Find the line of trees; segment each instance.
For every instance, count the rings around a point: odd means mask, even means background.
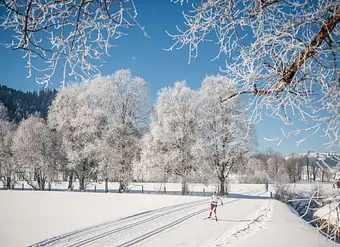
[[[110,76],[98,76],[81,84],[77,84],[61,89],[57,94],[49,109],[47,120],[34,116],[24,119],[17,127],[7,119],[5,107],[1,106],[0,145],[0,176],[6,188],[11,188],[17,179],[23,179],[34,189],[43,190],[62,174],[68,178],[69,184],[68,188],[73,190],[73,181],[78,178],[80,190],[85,190],[87,182],[95,180],[105,181],[105,187],[108,191],[108,181],[120,182],[118,192],[126,192],[129,183],[143,171],[143,176],[153,177],[161,173],[163,178],[167,176],[176,176],[182,183],[182,194],[188,194],[188,181],[195,176],[202,179],[213,178],[220,180],[220,194],[226,194],[225,185],[228,177],[234,167],[246,161],[255,146],[254,130],[246,122],[247,116],[242,114],[244,110],[241,101],[237,100],[222,105],[214,94],[222,90],[228,93],[235,89],[235,84],[222,76],[211,76],[205,78],[200,89],[192,90],[183,82],[176,82],[173,87],[160,90],[155,105],[150,109],[146,80],[132,76],[130,70],[120,70]]]
[[[186,0],[169,0],[187,6],[183,8],[183,20],[169,36],[174,42],[167,50],[188,48],[189,60],[198,57],[200,45],[212,40],[218,50],[211,60],[221,59],[227,61],[220,71],[237,82],[236,90],[227,94],[219,91],[215,94],[224,102],[246,95],[246,110],[250,111],[248,123],[252,124],[262,120],[264,115],[281,119],[284,123],[294,125],[299,121],[306,126],[283,133],[280,137],[271,140],[279,142],[294,135],[301,135],[298,145],[320,131],[328,138],[326,145],[331,149],[338,150],[340,142],[340,125],[339,116],[340,94],[339,38],[340,28],[340,4],[338,0],[321,0],[317,1],[303,0],[296,1],[266,0],[257,1],[247,0],[235,0],[231,1],[211,0],[192,1]],[[27,60],[28,77],[37,72],[36,80],[40,83],[49,84],[57,71],[63,71],[62,86],[69,80],[87,78],[99,72],[102,63],[98,63],[104,54],[108,55],[116,39],[124,36],[123,28],[138,27],[146,37],[146,32],[137,19],[138,7],[132,0],[114,1],[99,0],[95,1],[83,1],[79,4],[69,1],[46,0],[16,1],[5,0],[0,2],[0,6],[5,10],[1,14],[4,21],[0,23],[0,30],[10,32],[12,39],[7,35],[0,35],[7,38],[0,42],[8,49],[19,50],[24,53],[23,58]]]
[[[250,157],[247,162],[237,168],[235,172],[239,174],[239,182],[246,183],[264,183],[269,179],[275,182],[282,183],[294,183],[307,180],[308,181],[312,180],[316,182],[316,179],[321,177],[321,181],[330,180],[331,176],[331,172],[318,161],[317,157],[308,154],[292,154],[286,157],[284,157],[278,152],[271,149],[267,149]]]
[[[220,183],[220,194],[226,194],[225,185],[232,168],[246,159],[255,146],[254,132],[246,122],[241,120],[247,117],[242,115],[242,102],[236,101],[226,104],[221,104],[215,95],[216,91],[232,91],[236,85],[222,76],[211,76],[204,79],[200,90],[194,91],[187,87],[185,82],[177,82],[173,88],[165,88],[159,93],[154,114],[151,119],[150,128],[144,139],[141,163],[149,167],[151,171],[162,171],[179,176],[182,182],[182,194],[187,193],[187,179],[195,173],[200,173],[202,177],[216,177]]]

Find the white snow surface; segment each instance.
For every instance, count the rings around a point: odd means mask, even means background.
[[[7,191],[0,191],[0,237],[1,247],[30,246],[148,246],[176,247],[183,246],[230,246],[234,247],[249,246],[258,247],[269,246],[335,246],[335,244],[308,226],[287,206],[268,197],[268,192],[264,192],[263,187],[256,185],[240,186],[232,186],[229,198],[223,198],[224,205],[217,208],[218,221],[206,218],[209,212],[209,197],[201,197],[165,195],[130,194],[61,192]]]
[[[326,205],[320,208],[315,212],[314,216],[322,219],[325,220],[331,224],[335,226],[338,226],[339,224],[339,215],[338,217],[339,212],[339,208],[340,202],[334,202],[332,203],[326,204]]]
[[[141,187],[143,184],[144,191],[153,193],[158,192],[163,194],[165,186],[167,193],[171,194],[175,193],[180,194],[182,184],[178,183],[153,183],[137,182],[135,183],[131,183],[128,188],[135,192],[140,193],[141,191]],[[207,185],[200,183],[188,183],[189,191],[195,194],[202,194],[204,189],[208,194],[219,188],[219,184],[211,184]],[[313,190],[319,184],[310,182],[304,183],[289,184],[290,188],[296,191],[302,191],[309,192]],[[230,190],[251,189],[258,189],[260,190],[264,188],[264,184],[245,184],[234,183],[230,184]],[[90,192],[94,192],[95,186],[97,190],[103,192],[105,188],[104,182],[93,182],[86,185],[86,191]],[[319,183],[320,188],[326,193],[332,194],[338,191],[338,188],[333,188],[333,184],[330,182],[323,182]],[[66,191],[68,186],[68,182],[52,182],[52,189],[62,191]],[[20,181],[15,185],[15,189],[20,190],[24,184],[24,188],[32,190],[26,182]],[[113,182],[109,182],[109,189],[111,192],[115,192],[118,190],[119,184]],[[79,189],[79,185],[78,181],[73,183],[75,191]],[[269,190],[274,191],[274,185],[269,183]]]

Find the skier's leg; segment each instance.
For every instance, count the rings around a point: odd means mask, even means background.
[[[209,217],[211,217],[214,206],[212,203],[210,206],[210,212]]]

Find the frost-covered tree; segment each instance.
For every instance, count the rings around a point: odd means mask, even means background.
[[[82,0],[78,1],[68,0],[64,1],[52,0],[40,1],[42,0],[20,0],[16,1],[6,0],[1,0],[0,4],[1,11],[0,14],[1,19],[0,28],[12,35],[12,39],[2,39],[0,43],[13,50],[20,50],[24,52],[24,57],[27,61],[27,66],[30,77],[34,71],[38,73],[36,79],[38,83],[50,83],[51,79],[55,73],[61,72],[63,76],[63,85],[67,77],[78,78],[86,77],[99,70],[103,55],[109,55],[109,50],[113,45],[113,41],[125,35],[124,30],[133,26],[137,26],[146,34],[136,19],[137,15],[137,10],[135,7],[134,0]],[[8,37],[5,34],[0,37]]]
[[[238,181],[241,183],[254,183],[256,184],[268,182],[268,176],[266,166],[264,161],[255,156],[251,156],[242,166],[236,168],[239,176]]]
[[[16,174],[15,164],[13,161],[13,154],[11,149],[14,130],[14,125],[11,123],[3,119],[0,119],[0,179],[5,187],[8,189],[12,188],[15,182],[14,178],[15,172]]]
[[[119,181],[119,187],[118,192],[126,192],[128,184],[132,181],[133,175],[133,164],[138,159],[140,147],[140,138],[145,129],[149,108],[148,104],[147,85],[146,81],[141,78],[133,76],[130,70],[120,70],[109,76],[99,76],[86,82],[85,84],[86,90],[82,96],[87,102],[89,106],[93,111],[98,112],[104,116],[107,122],[101,141],[102,148],[98,149],[99,165],[99,171],[106,181],[106,188],[108,180]]]
[[[247,115],[240,115],[243,108],[242,103],[235,101],[221,104],[216,94],[221,93],[227,94],[235,90],[235,84],[229,81],[226,77],[220,76],[209,76],[204,79],[199,94],[199,105],[197,122],[198,124],[198,141],[195,146],[197,155],[203,158],[202,162],[207,172],[218,178],[220,182],[220,194],[226,194],[225,185],[227,179],[234,166],[241,165],[252,150],[255,144],[254,139],[254,134],[250,124],[249,126],[246,121]]]
[[[218,0],[204,0],[200,1],[172,0],[184,4],[188,2],[192,3],[192,8],[183,14],[185,19],[184,27],[177,27],[177,33],[170,35],[175,42],[170,49],[188,47],[190,59],[197,56],[200,45],[207,41],[215,41],[217,48],[216,59],[223,56],[227,59],[224,72],[237,83],[237,91],[231,94],[218,93],[216,96],[227,102],[241,95],[254,95],[247,98],[252,124],[262,119],[264,114],[282,119],[286,124],[293,124],[297,121],[308,122],[307,126],[288,133],[284,133],[280,141],[285,137],[304,132],[301,140],[297,144],[305,140],[308,136],[321,131],[329,140],[327,147],[340,147],[340,120],[339,116],[340,102],[340,68],[339,63],[340,55],[338,51],[340,47],[340,4],[338,0],[325,0],[315,1],[303,0],[299,1],[291,0],[236,0],[232,1]]]
[[[97,151],[100,143],[100,139],[106,122],[105,118],[100,113],[96,113],[90,108],[86,102],[79,99],[81,94],[85,89],[78,85],[73,85],[73,86],[62,89],[57,95],[51,106],[48,116],[48,123],[51,128],[56,130],[62,141],[62,146],[67,158],[67,164],[66,168],[69,174],[69,190],[74,189],[72,184],[75,174],[79,180],[79,189],[83,191],[85,188],[85,184],[88,179],[95,174],[97,169],[95,160]]]
[[[314,157],[309,160],[310,166],[311,175],[313,176],[313,181],[316,181],[316,179],[319,173],[320,169],[319,165],[317,163],[316,157],[315,159]]]
[[[46,182],[51,180],[57,168],[54,158],[54,148],[51,130],[47,126],[44,119],[32,116],[27,119],[22,121],[14,134],[12,148],[15,161],[19,167],[21,177],[33,188],[36,190],[45,190]]]
[[[141,157],[142,163],[149,167],[150,171],[163,171],[169,174],[177,176],[181,178],[182,186],[182,195],[188,192],[187,182],[188,178],[193,172],[197,170],[199,165],[196,161],[196,157],[193,148],[197,139],[197,129],[196,118],[198,105],[197,100],[197,93],[186,86],[185,82],[176,82],[173,88],[164,88],[158,94],[157,100],[154,107],[154,112],[151,118],[150,127],[150,132],[144,138],[142,148],[143,148]]]
[[[119,183],[118,193],[127,192],[128,186],[133,178],[133,167],[134,163],[137,159],[140,151],[140,138],[138,134],[130,128],[127,127],[111,126],[108,131],[106,131],[103,142],[104,145],[101,149],[99,153],[100,171],[105,179],[106,185],[106,191],[108,187],[107,183],[109,179],[111,180],[118,181]]]
[[[139,139],[145,125],[145,120],[147,116],[147,90],[146,83],[143,79],[132,76],[130,70],[121,70],[109,76],[98,76],[92,79],[86,81],[82,84],[64,88],[58,94],[50,109],[49,116],[49,122],[51,127],[56,129],[62,137],[62,142],[69,162],[68,169],[71,175],[76,174],[79,179],[81,190],[85,189],[85,182],[94,175],[99,175],[106,181],[106,189],[109,180],[114,180],[120,183],[119,192],[126,191],[128,183],[132,180],[132,165],[137,156],[139,148]]]
[[[71,86],[63,89],[59,91],[50,108],[48,114],[48,124],[50,128],[56,130],[61,140],[61,144],[64,151],[65,151],[67,162],[65,162],[61,168],[68,175],[69,179],[68,189],[71,190],[73,189],[74,172],[76,164],[69,161],[70,152],[67,148],[72,140],[73,135],[76,130],[76,128],[71,125],[72,121],[76,115],[79,104],[77,96],[80,92],[80,87],[76,85]],[[75,137],[73,141],[77,141]]]
[[[268,174],[271,179],[276,183],[278,184],[285,183],[289,181],[289,177],[285,168],[285,161],[283,157],[277,152],[276,152],[267,157],[269,158],[267,160],[268,170]]]
[[[0,102],[0,120],[7,120],[8,116],[8,111],[7,109],[1,101]]]
[[[82,99],[86,101],[89,106],[96,111],[99,111],[107,117],[109,122],[117,125],[121,124],[134,126],[138,129],[143,129],[146,125],[146,121],[148,114],[149,108],[147,82],[143,79],[132,75],[130,70],[117,70],[114,74],[107,76],[98,76],[90,80],[85,81],[84,87],[86,91],[81,95]]]
[[[286,171],[289,178],[289,181],[294,183],[298,181],[299,181],[299,169],[300,163],[298,158],[294,157],[288,157],[284,162],[284,166]]]
[[[7,109],[0,100],[0,178],[5,188],[9,189],[13,187],[15,170],[13,161],[13,157],[11,149],[13,133],[14,133],[14,125],[8,121],[8,113]]]

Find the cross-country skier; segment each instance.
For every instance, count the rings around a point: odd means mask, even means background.
[[[210,211],[209,217],[207,218],[211,218],[213,210],[215,215],[215,219],[217,222],[217,216],[216,212],[218,203],[218,199],[221,203],[221,205],[223,205],[223,201],[218,197],[216,191],[214,191],[211,198]]]

